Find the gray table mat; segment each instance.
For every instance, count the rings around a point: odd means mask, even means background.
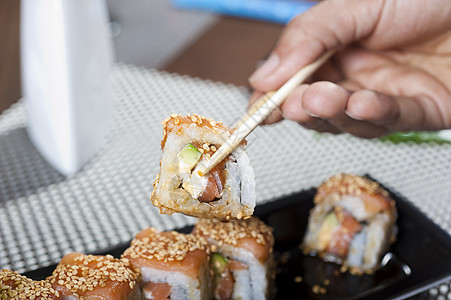
[[[192,224],[195,219],[178,214],[170,216],[160,215],[149,199],[154,178],[159,171],[160,143],[162,132],[161,121],[172,113],[197,113],[231,124],[244,112],[249,94],[245,88],[166,73],[125,64],[117,64],[113,73],[114,92],[116,101],[115,121],[101,151],[73,178],[65,178],[50,167],[33,147],[26,132],[26,118],[23,103],[19,102],[0,115],[0,267],[13,269],[22,272],[39,268],[57,262],[68,251],[91,252],[109,248],[129,240],[142,229],[151,225],[165,230]],[[260,204],[294,192],[316,186],[330,176],[339,172],[369,174],[394,191],[404,195],[447,232],[451,232],[450,206],[451,178],[449,167],[451,160],[451,146],[430,144],[395,144],[360,139],[346,135],[319,135],[287,120],[274,126],[257,128],[248,138],[248,152],[256,174],[257,200]],[[424,298],[450,299],[450,287],[448,282],[418,296]]]

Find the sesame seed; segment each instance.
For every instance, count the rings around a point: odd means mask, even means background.
[[[37,297],[41,297],[44,299],[55,299],[59,296],[56,291],[52,289],[50,282],[42,280],[40,281],[35,281],[24,276],[15,271],[3,269],[4,270],[0,270],[0,299],[37,299]]]
[[[338,174],[331,177],[320,185],[317,190],[314,200],[315,204],[321,203],[325,199],[330,196],[334,203],[340,201],[342,195],[354,195],[359,197],[365,194],[371,197],[377,196],[379,200],[386,201],[391,205],[395,202],[390,197],[389,193],[376,182],[366,177],[348,174]]]
[[[238,240],[245,238],[254,238],[257,243],[262,245],[268,243],[271,249],[274,243],[273,229],[257,218],[253,216],[252,218],[239,220],[233,220],[225,223],[215,219],[199,219],[195,225],[195,233],[202,236],[206,236],[218,242],[216,247],[220,247],[224,244],[232,245],[234,246],[238,245]]]
[[[56,289],[59,285],[59,289],[63,288],[72,295],[79,295],[81,298],[88,297],[90,292],[94,291],[97,286],[104,287],[111,285],[121,289],[125,288],[128,289],[129,283],[134,282],[140,277],[139,270],[131,267],[123,260],[117,259],[110,255],[105,256],[83,255],[71,257],[69,253],[60,263],[49,278],[49,280],[54,282],[53,287]]]
[[[183,260],[189,252],[196,250],[208,251],[208,244],[205,238],[200,238],[191,234],[185,234],[174,231],[160,232],[153,228],[149,228],[141,232],[131,243],[130,247],[124,251],[123,256],[133,260],[138,258],[153,259],[165,261]]]

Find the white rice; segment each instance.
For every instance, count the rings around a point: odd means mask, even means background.
[[[209,279],[209,273],[207,268],[205,265],[200,272],[201,279],[194,279],[179,272],[173,272],[160,270],[147,267],[141,268],[141,271],[144,284],[148,282],[159,283],[168,283],[171,287],[171,299],[190,300],[210,300]]]
[[[233,292],[232,299],[240,300],[251,299],[252,297],[252,291],[249,287],[251,286],[251,281],[250,274],[249,270],[235,270],[237,271],[233,271],[233,275],[235,283],[234,291]]]
[[[269,287],[270,289],[269,283],[270,273],[272,272],[271,268],[273,267],[271,258],[264,264],[257,260],[252,253],[244,249],[225,244],[219,248],[219,253],[227,257],[241,262],[248,266],[249,280],[239,281],[235,281],[235,291],[233,299],[240,299],[261,300],[268,299]],[[215,240],[209,239],[210,243],[218,245]]]

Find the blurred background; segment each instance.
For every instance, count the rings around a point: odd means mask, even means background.
[[[212,12],[176,9],[169,0],[133,0],[125,2],[118,0],[107,0],[110,15],[112,32],[117,61],[203,78],[239,85],[247,85],[247,78],[255,68],[259,60],[267,55],[277,40],[283,25],[278,23],[223,16]],[[0,60],[0,111],[4,110],[21,97],[20,66],[20,0],[0,0]]]

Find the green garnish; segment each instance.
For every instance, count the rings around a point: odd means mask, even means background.
[[[395,132],[379,139],[383,141],[388,141],[394,143],[400,143],[411,142],[419,144],[424,143],[450,144],[451,141],[443,137],[437,132],[422,132],[413,131],[409,132]]]

